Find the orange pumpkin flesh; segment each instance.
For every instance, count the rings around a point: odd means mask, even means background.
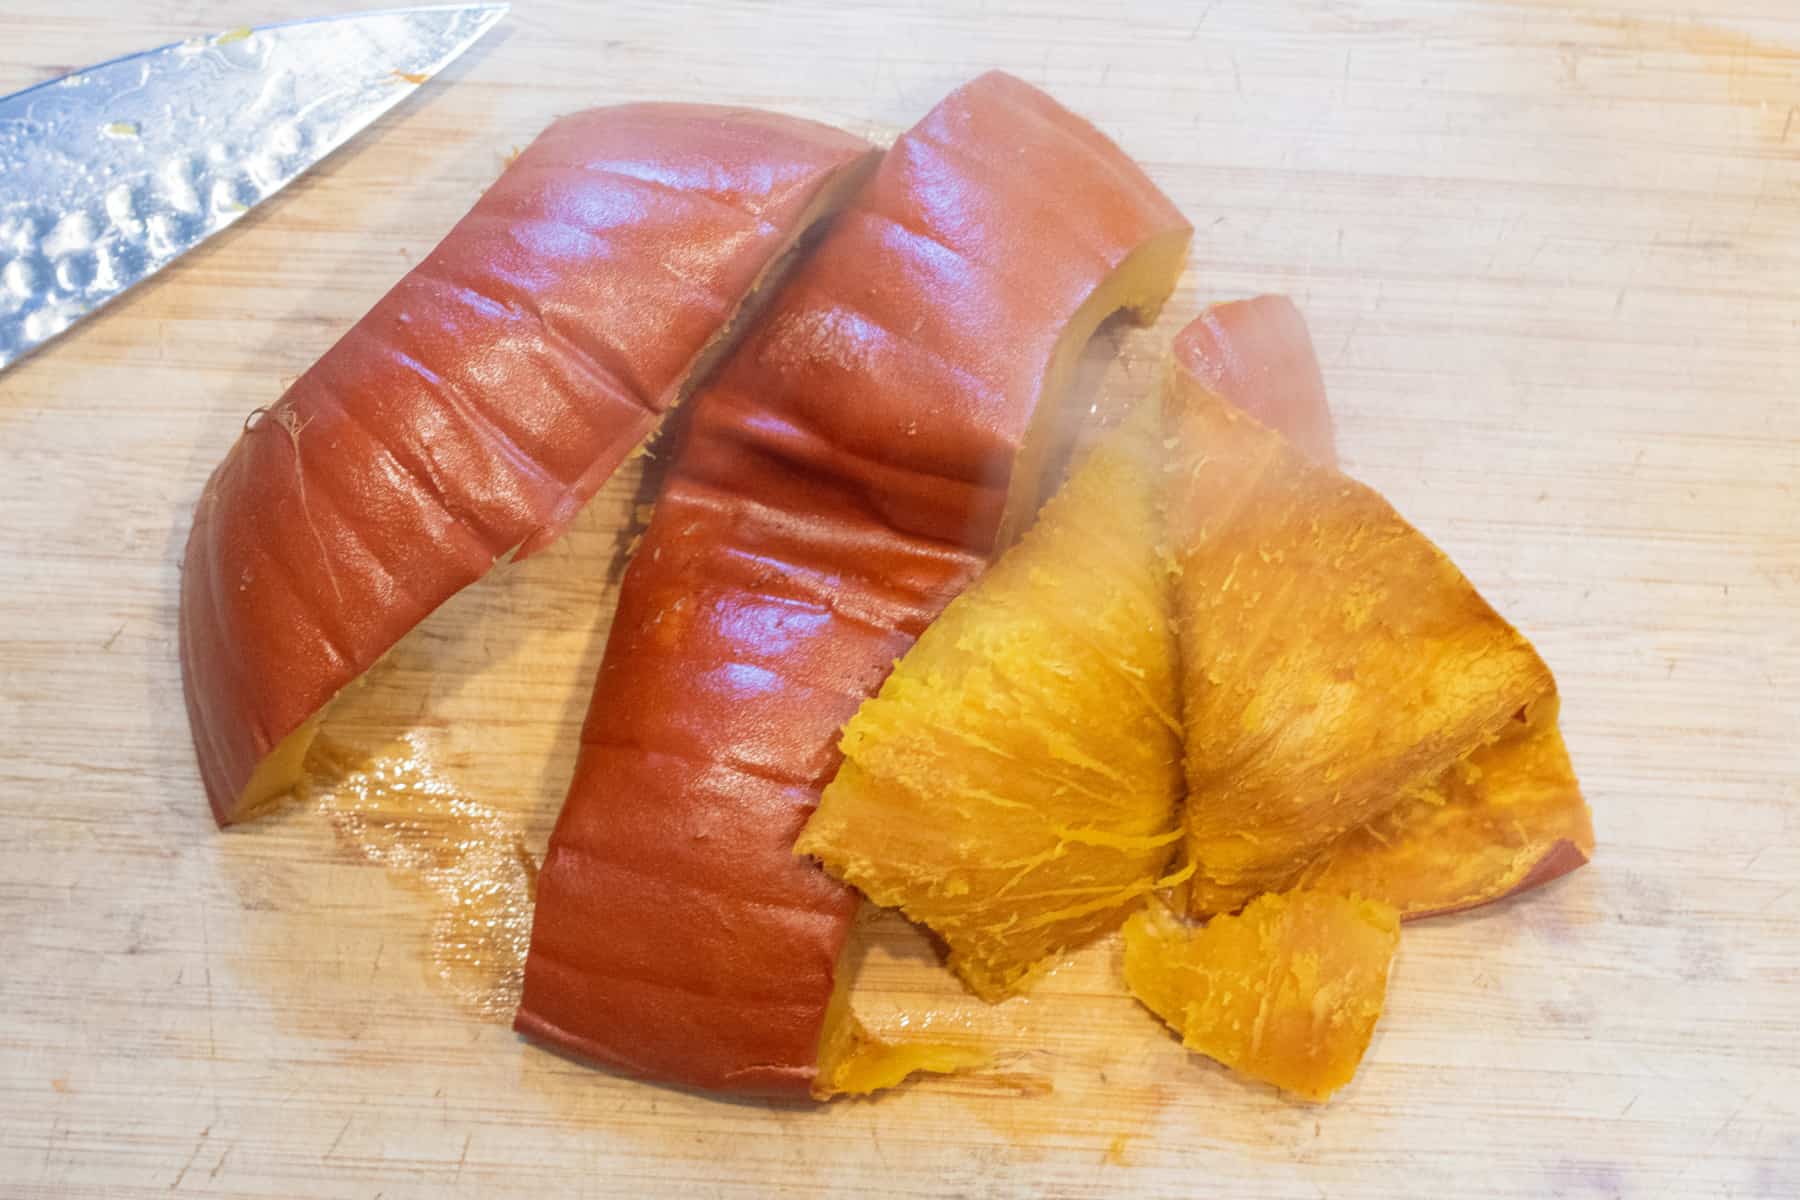
[[[1257,894],[1288,888],[1307,864],[1337,838],[1384,815],[1415,789],[1500,734],[1516,716],[1551,694],[1552,676],[1526,640],[1494,612],[1448,559],[1372,490],[1304,457],[1285,440],[1183,373],[1175,372],[1165,394],[1173,442],[1168,519],[1178,567],[1177,612],[1181,641],[1188,796],[1186,819],[1192,913],[1232,912]]]
[[[842,733],[844,761],[796,845],[878,904],[898,908],[945,939],[952,967],[979,996],[994,1001],[1019,991],[1053,958],[1111,929],[1160,881],[1178,840],[1177,806],[1181,792],[1179,705],[1168,564],[1162,551],[1158,488],[1161,435],[1155,405],[1146,405],[1102,441],[1046,507],[1028,534],[932,624]]]
[[[1182,1036],[1183,1045],[1242,1073],[1304,1097],[1323,1101],[1350,1080],[1367,1048],[1383,1006],[1390,966],[1399,942],[1399,915],[1384,903],[1304,890],[1260,896],[1235,916],[1218,916],[1199,929],[1187,926],[1158,903],[1132,916],[1124,928],[1124,973],[1133,994]]]
[[[844,1039],[828,1013],[857,896],[793,850],[796,837],[838,764],[837,733],[914,639],[1030,515],[1058,393],[1092,329],[1117,308],[1154,313],[1184,261],[1189,226],[1118,147],[1038,91],[1009,76],[988,74],[952,94],[889,151],[877,173],[694,402],[691,425],[625,582],[584,731],[581,757],[542,872],[518,1029],[570,1052],[648,1077],[716,1089],[795,1095],[828,1095],[840,1082],[836,1067],[820,1078],[820,1054]]]
[[[809,226],[842,204],[873,164],[871,149],[830,127],[770,114],[698,105],[640,104],[583,112],[557,121],[512,163],[453,231],[268,410],[252,420],[201,493],[183,564],[180,630],[184,688],[202,779],[218,822],[238,820],[293,788],[322,709],[420,620],[511,550],[525,556],[550,541],[721,350],[738,311]]]
[[[1173,600],[1160,501],[1164,454],[1152,404],[1106,438],[1046,508],[1029,534],[936,621],[844,731],[845,760],[797,845],[878,903],[900,909],[947,941],[950,965],[978,995],[993,1001],[1023,990],[1053,958],[1114,927],[1147,891],[1166,884],[1181,785]],[[1329,459],[1335,456],[1321,375],[1305,324],[1286,296],[1262,296],[1213,306],[1176,335],[1175,362],[1211,389]]]
[[[1553,695],[1529,706],[1529,719],[1509,723],[1497,742],[1473,749],[1438,778],[1418,785],[1387,814],[1331,843],[1303,872],[1305,886],[1380,898],[1398,908],[1404,920],[1464,910],[1549,882],[1590,861],[1594,848],[1593,826],[1556,725],[1557,705]],[[1213,306],[1175,336],[1175,362],[1203,387],[1285,435],[1294,448],[1322,466],[1335,466],[1336,454],[1320,369],[1302,316],[1286,297],[1270,295]]]
[[[986,1066],[992,1057],[979,1046],[918,1041],[893,1043],[872,1035],[857,1018],[849,1003],[850,974],[840,971],[825,1013],[812,1092],[818,1100],[841,1096],[866,1096],[898,1085],[917,1074],[953,1074]]]
[[[1465,910],[1547,883],[1590,861],[1595,847],[1592,823],[1556,722],[1557,704],[1553,696],[1531,707],[1526,719],[1493,743],[1476,750],[1381,817],[1331,844],[1303,870],[1300,886],[1380,897],[1410,919]]]

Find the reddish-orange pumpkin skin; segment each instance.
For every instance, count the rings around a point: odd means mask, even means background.
[[[1283,433],[1296,448],[1321,465],[1337,466],[1334,432],[1319,364],[1305,321],[1293,302],[1284,295],[1271,294],[1212,306],[1177,333],[1172,349],[1177,363],[1213,391],[1264,424]]]
[[[451,233],[268,410],[252,420],[202,492],[185,554],[179,626],[185,695],[204,788],[221,825],[237,818],[245,786],[260,761],[425,616],[513,548],[526,555],[554,538],[617,465],[653,430],[702,354],[829,185],[872,164],[862,141],[823,125],[765,113],[697,105],[644,104],[586,111],[558,120],[515,160]]]
[[[813,1086],[821,1029],[857,897],[792,847],[839,759],[837,733],[931,619],[982,569],[1000,537],[1016,464],[1058,336],[1097,285],[1135,249],[1157,235],[1185,237],[1186,222],[1114,144],[1032,87],[992,73],[953,93],[889,151],[874,178],[695,402],[692,425],[628,573],[586,723],[577,771],[542,871],[518,1030],[632,1074],[704,1088],[805,1096]]]

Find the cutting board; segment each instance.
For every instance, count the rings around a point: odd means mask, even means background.
[[[1800,285],[1800,12],[1790,0],[1648,0],[1635,4],[1215,0],[1207,3],[516,3],[501,31],[310,177],[0,382],[0,1191],[9,1196],[1187,1196],[1795,1197],[1800,1184]],[[1356,1082],[1325,1107],[1291,1101],[1191,1056],[1119,990],[1116,945],[1093,947],[1024,999],[991,1010],[959,991],[915,932],[881,913],[862,921],[856,1002],[871,1026],[984,1041],[997,1055],[991,1070],[823,1108],[734,1102],[624,1080],[522,1043],[504,1024],[507,926],[476,932],[446,903],[456,890],[413,852],[455,842],[454,825],[314,800],[221,835],[206,814],[180,702],[175,637],[179,553],[200,486],[251,410],[268,402],[448,229],[515,149],[561,111],[630,99],[679,98],[770,106],[875,133],[903,128],[957,82],[995,65],[1035,81],[1118,137],[1196,221],[1192,268],[1157,329],[1109,334],[1093,403],[1143,394],[1170,330],[1206,301],[1273,289],[1292,293],[1314,325],[1349,470],[1385,491],[1535,640],[1561,680],[1567,738],[1595,810],[1600,853],[1591,867],[1517,902],[1407,928],[1380,1028]],[[478,837],[540,856],[562,795],[646,479],[624,471],[553,550],[470,591],[436,614],[335,717],[328,732],[364,752],[400,742],[470,805]],[[308,14],[311,4],[10,0],[0,18],[0,91],[175,37]]]

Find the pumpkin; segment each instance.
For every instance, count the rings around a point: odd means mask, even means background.
[[[1178,805],[1182,794],[1180,704],[1169,572],[1160,512],[1161,436],[1157,407],[1147,403],[1099,442],[1021,541],[935,621],[843,730],[841,764],[797,846],[880,905],[897,908],[944,939],[951,967],[980,997],[996,1001],[1023,990],[1046,965],[1116,926],[1161,881],[1180,836]]]
[[[835,224],[691,407],[691,422],[626,578],[585,724],[578,765],[542,871],[518,1029],[565,1051],[642,1076],[713,1089],[805,1096],[831,1094],[842,1066],[820,1075],[821,1048],[848,1042],[829,1015],[857,894],[793,851],[797,836],[839,763],[838,732],[925,628],[1034,514],[1044,466],[1063,437],[1056,400],[1093,329],[1115,310],[1153,315],[1181,271],[1191,227],[1139,168],[1100,132],[1021,80],[994,72],[957,89],[891,147],[871,182]]]
[[[1196,916],[1235,910],[1260,893],[1284,890],[1334,840],[1381,817],[1478,748],[1499,738],[1525,711],[1553,695],[1553,677],[1528,641],[1494,611],[1450,560],[1374,491],[1303,454],[1282,437],[1183,372],[1174,372],[1165,395],[1172,448],[1168,510],[1177,571],[1176,610],[1182,658],[1187,798],[1185,814],[1190,910]]]
[[[1368,1046],[1384,1004],[1388,974],[1399,943],[1399,915],[1385,903],[1315,891],[1261,895],[1236,915],[1216,916],[1202,928],[1188,927],[1159,903],[1131,917],[1124,929],[1124,975],[1132,994],[1180,1034],[1184,1046],[1245,1074],[1311,1100],[1323,1100],[1350,1081]]]
[[[748,298],[766,289],[806,230],[843,203],[874,163],[862,141],[820,124],[746,110],[683,104],[639,104],[585,111],[556,121],[522,153],[443,240],[269,408],[254,415],[200,494],[183,561],[179,625],[184,692],[203,785],[218,822],[239,821],[292,789],[324,708],[418,622],[510,551],[522,558],[549,543],[728,343]]]

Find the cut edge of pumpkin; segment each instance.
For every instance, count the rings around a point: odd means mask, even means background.
[[[1103,322],[1122,311],[1140,325],[1152,324],[1183,272],[1193,229],[1185,224],[1154,235],[1137,245],[1094,289],[1065,326],[1056,343],[1016,459],[996,544],[1001,550],[1013,544],[1036,519],[1043,495],[1045,473],[1057,455],[1066,450],[1079,414],[1067,414],[1065,403],[1083,353]]]

